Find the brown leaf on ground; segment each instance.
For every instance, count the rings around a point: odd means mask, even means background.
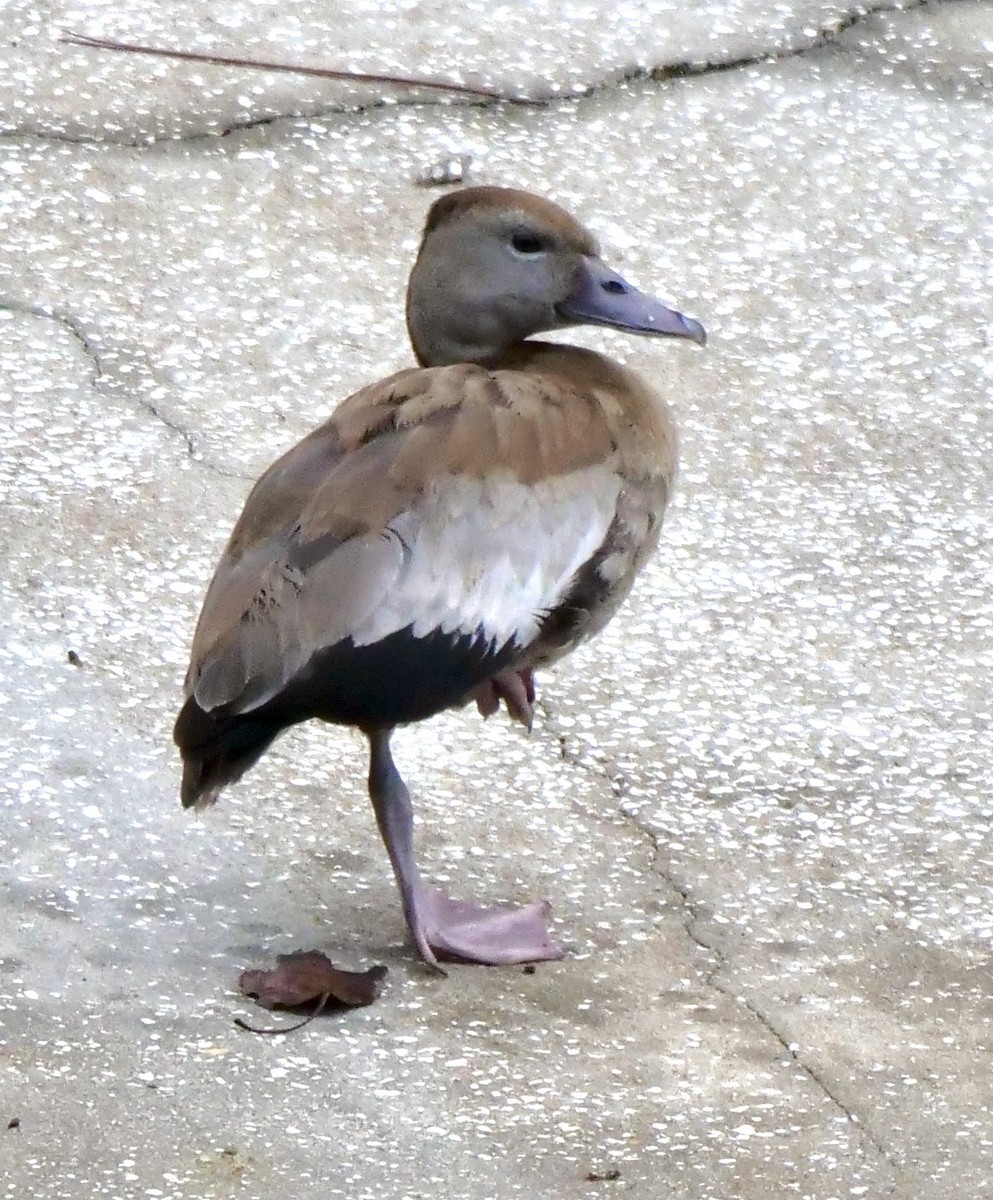
[[[386,966],[376,965],[363,972],[351,972],[337,968],[321,951],[299,951],[277,957],[277,967],[271,970],[254,969],[243,972],[239,980],[239,987],[243,994],[253,997],[264,1008],[295,1008],[320,999],[349,1006],[364,1006],[373,1003],[379,996],[387,970]]]

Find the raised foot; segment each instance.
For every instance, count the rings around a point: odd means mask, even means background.
[[[547,902],[537,902],[521,907],[503,907],[489,908],[470,902],[452,899],[437,889],[426,887],[421,894],[421,916],[428,946],[441,958],[491,965],[552,961],[564,958],[564,950],[551,939],[547,928],[550,906]]]
[[[518,670],[505,670],[479,685],[472,694],[481,715],[486,719],[498,711],[502,699],[511,718],[521,724],[530,732],[533,725],[536,691],[533,671],[528,667]]]

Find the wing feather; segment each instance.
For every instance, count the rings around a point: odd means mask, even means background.
[[[659,463],[620,403],[605,404],[603,379],[591,388],[561,374],[551,379],[520,370],[493,372],[469,365],[404,371],[347,399],[326,423],[273,464],[253,488],[210,586],[196,633],[187,688],[202,708],[247,712],[275,697],[318,651],[348,638],[366,646],[409,626],[417,637],[437,631],[486,640],[494,650],[512,642],[523,648],[539,634],[542,621],[607,539],[630,479],[624,476],[625,438],[629,462]]]

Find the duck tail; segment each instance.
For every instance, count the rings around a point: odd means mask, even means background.
[[[243,715],[221,715],[203,710],[191,696],[183,706],[174,728],[174,740],[181,753],[184,767],[180,794],[183,807],[201,810],[213,804],[226,786],[236,781],[257,762],[281,730],[281,725],[251,713]]]

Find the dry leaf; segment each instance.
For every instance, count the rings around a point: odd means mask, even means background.
[[[349,1006],[362,1006],[371,1004],[378,998],[387,970],[386,966],[376,965],[363,972],[352,972],[338,969],[321,951],[300,951],[278,956],[276,969],[270,970],[255,969],[244,971],[238,985],[243,993],[254,998],[265,1008],[295,1008],[321,999]]]

